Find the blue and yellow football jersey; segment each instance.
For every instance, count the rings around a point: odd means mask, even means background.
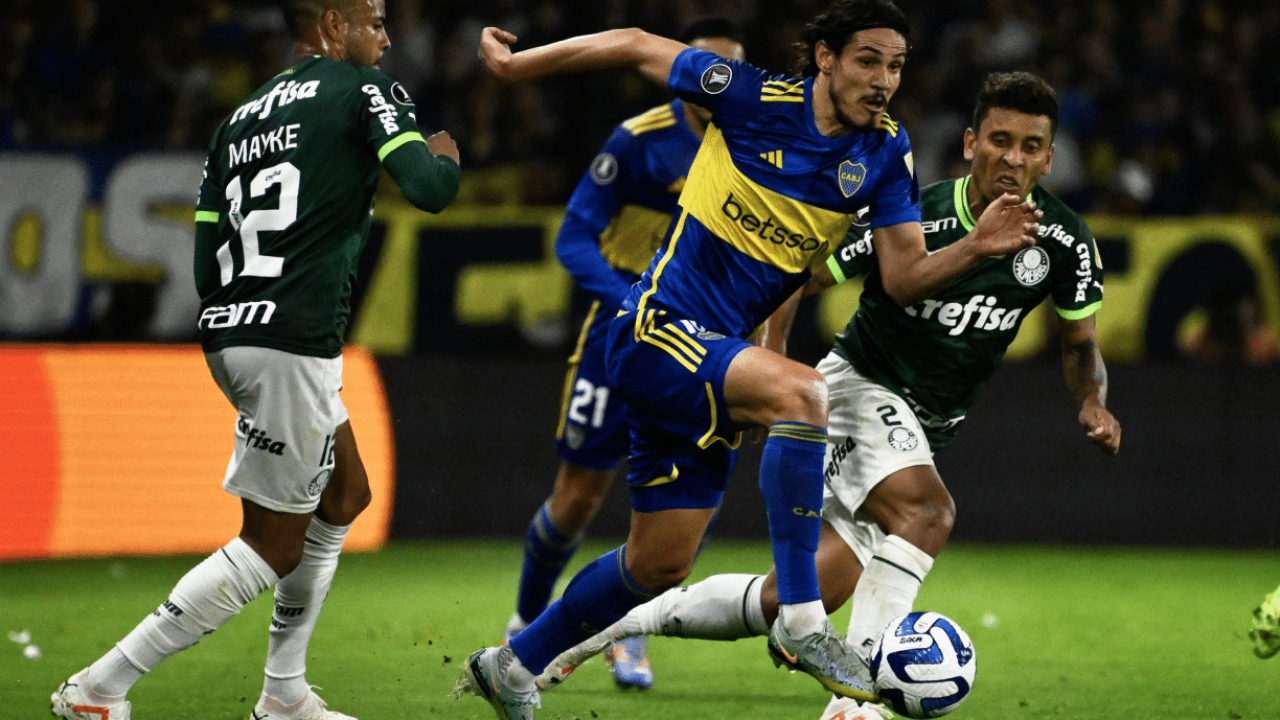
[[[565,220],[557,237],[557,254],[577,283],[598,298],[611,313],[616,310],[634,282],[649,265],[667,232],[688,172],[701,141],[686,121],[684,103],[678,100],[651,109],[616,126],[573,192],[567,207]]]
[[[624,310],[640,310],[638,317],[647,317],[652,309],[697,322],[707,330],[739,338],[748,335],[815,271],[819,270],[844,236],[859,208],[870,207],[867,218],[873,228],[920,221],[919,194],[907,132],[886,116],[875,131],[852,131],[833,138],[818,132],[812,112],[813,80],[771,75],[746,63],[690,48],[676,58],[667,84],[679,97],[713,111],[714,119],[696,156],[665,243],[624,304]]]

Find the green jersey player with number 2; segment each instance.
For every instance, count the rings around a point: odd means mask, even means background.
[[[135,682],[161,662],[214,631],[267,588],[276,586],[263,691],[250,716],[256,720],[350,720],[350,716],[328,710],[306,681],[305,659],[308,642],[330,585],[349,525],[370,502],[370,488],[340,391],[343,337],[349,317],[352,283],[371,222],[373,196],[380,169],[385,168],[413,205],[439,213],[457,194],[460,167],[456,143],[443,131],[425,139],[417,129],[414,103],[404,89],[376,68],[390,44],[386,33],[384,0],[287,0],[283,3],[298,60],[248,97],[217,129],[209,148],[196,208],[195,277],[202,304],[198,325],[211,375],[237,412],[234,449],[222,486],[242,500],[243,524],[239,535],[187,573],[160,606],[103,657],[72,677],[52,696],[52,713],[68,720],[129,720],[132,706],[125,696]]]

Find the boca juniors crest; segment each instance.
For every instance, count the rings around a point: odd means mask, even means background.
[[[867,171],[864,165],[846,160],[839,167],[838,171],[839,187],[846,198],[851,198],[858,190],[865,179]]]

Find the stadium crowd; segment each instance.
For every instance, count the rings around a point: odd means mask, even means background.
[[[1050,79],[1061,95],[1063,115],[1052,174],[1045,184],[1083,211],[1177,215],[1280,210],[1280,65],[1266,59],[1266,48],[1280,44],[1280,4],[1258,0],[1160,0],[1143,4],[1108,0],[1065,3],[1042,0],[961,0],[949,3],[902,0],[913,22],[914,44],[903,87],[890,111],[911,132],[922,183],[950,176],[960,159],[958,137],[977,84],[990,70],[1029,69]],[[284,66],[291,50],[276,6],[258,0],[9,0],[0,22],[0,151],[90,148],[200,150],[216,124],[246,93]],[[471,202],[507,201],[564,203],[581,169],[614,123],[661,100],[660,91],[622,71],[505,87],[482,75],[475,56],[481,27],[494,23],[513,30],[527,47],[583,32],[633,25],[670,35],[698,15],[719,14],[739,23],[754,61],[778,73],[787,71],[801,22],[823,4],[822,0],[611,0],[576,4],[545,0],[387,0],[393,45],[383,68],[406,85],[418,103],[424,129],[448,129],[457,137],[469,167],[502,179],[491,193],[469,196]]]

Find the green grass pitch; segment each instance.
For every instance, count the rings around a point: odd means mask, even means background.
[[[952,717],[962,720],[1080,719],[1173,720],[1280,719],[1280,659],[1258,660],[1245,637],[1251,609],[1280,582],[1280,554],[1275,551],[991,546],[955,546],[944,552],[920,595],[916,608],[937,610],[957,620],[976,642],[978,669],[973,693]],[[513,605],[520,550],[519,541],[466,541],[396,542],[380,553],[345,555],[311,648],[308,676],[333,708],[365,720],[492,719],[490,706],[474,696],[451,700],[449,692],[468,653],[497,640]],[[98,657],[160,603],[196,557],[171,557],[0,563],[0,628],[11,637],[0,646],[0,718],[47,718],[49,695],[62,680]],[[816,681],[773,668],[761,638],[725,643],[657,638],[650,645],[657,682],[650,692],[619,692],[599,659],[586,664],[564,686],[544,694],[539,720],[817,720],[826,699]],[[130,695],[136,720],[246,719],[260,690],[271,602],[263,597],[199,645],[169,660],[137,685]],[[765,543],[723,541],[712,544],[699,562],[693,580],[718,572],[762,572],[770,563]],[[579,554],[575,568],[608,547],[595,542]],[[837,629],[847,626],[847,609],[833,617]],[[38,659],[25,656],[26,644],[40,648]]]

